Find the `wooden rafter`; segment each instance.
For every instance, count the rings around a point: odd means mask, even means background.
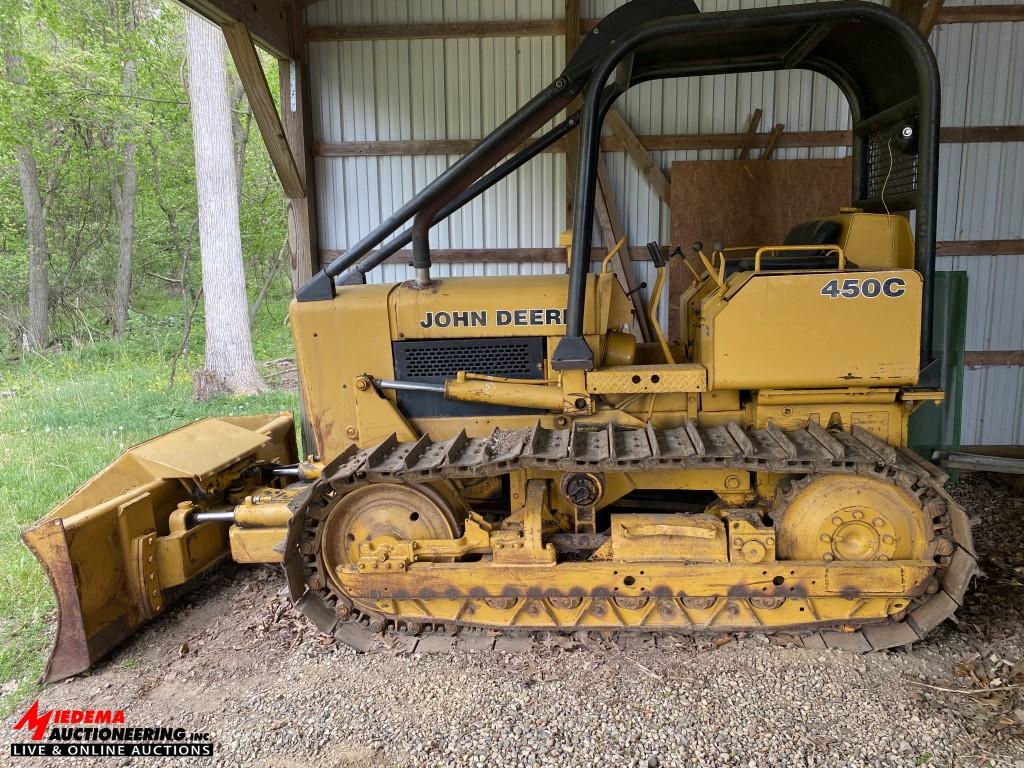
[[[252,36],[258,44],[279,59],[294,58],[296,53],[291,33],[292,25],[292,9],[290,0],[261,0],[257,3],[250,0],[178,0],[181,4],[221,26],[238,23],[244,23]]]
[[[252,38],[246,25],[240,22],[223,25],[223,30],[226,41],[265,144],[287,198],[305,198],[305,189],[301,179],[279,115],[268,85],[266,77]]]

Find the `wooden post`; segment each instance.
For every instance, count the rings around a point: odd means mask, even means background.
[[[279,61],[281,113],[286,137],[305,191],[305,197],[288,199],[288,231],[291,278],[296,291],[320,269],[316,195],[316,185],[312,135],[312,113],[309,68],[300,9],[295,9],[292,25],[294,59]]]

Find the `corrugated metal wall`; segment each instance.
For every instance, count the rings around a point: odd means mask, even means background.
[[[1024,23],[947,24],[936,28],[931,37],[943,77],[942,123],[951,126],[1024,125]],[[942,144],[940,154],[940,207],[938,217],[938,240],[973,240],[1016,239],[1024,237],[1024,143],[1004,144]],[[971,351],[1024,349],[1024,254],[939,258],[938,269],[968,271],[969,291],[966,346]],[[968,367],[965,372],[961,440],[966,445],[1024,445],[1024,369],[1020,366]],[[946,0],[948,5],[975,4],[958,0]]]
[[[555,37],[311,43],[315,142],[480,138],[555,77],[564,62],[563,41]],[[619,106],[637,134],[682,134],[742,132],[753,110],[762,108],[762,130],[781,122],[791,131],[848,129],[848,107],[838,89],[824,78],[805,72],[734,75],[672,80],[642,85],[628,92]],[[931,36],[943,76],[943,124],[949,126],[1024,124],[1024,23],[939,25]],[[981,240],[1024,237],[1024,144],[942,145],[940,163],[939,240]],[[565,160],[562,154],[545,154],[433,230],[431,243],[438,248],[554,247],[564,222]],[[321,246],[343,250],[448,166],[456,157],[351,157],[317,159]],[[307,25],[559,18],[563,12],[562,0],[321,0],[307,9]],[[1024,349],[1024,260],[1011,256],[941,258],[939,269],[966,269],[970,274],[968,349]],[[1018,367],[971,368],[965,373],[964,444],[1024,444],[1024,376]],[[609,171],[631,244],[668,239],[668,211],[626,154],[608,155]],[[561,271],[557,264],[480,264],[437,265],[437,274],[523,274]],[[673,160],[726,159],[732,150],[653,152],[666,172]],[[760,0],[697,0],[703,11],[785,4]],[[842,148],[778,149],[779,159],[845,156]],[[621,4],[621,0],[591,0],[582,4],[584,17],[600,17]],[[387,282],[408,279],[408,268],[388,265],[372,277]],[[653,283],[648,263],[634,263],[638,279]]]

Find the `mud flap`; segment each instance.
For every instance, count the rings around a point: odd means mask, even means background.
[[[230,556],[226,522],[187,524],[178,505],[191,502],[208,508],[224,502],[225,492],[259,464],[292,464],[298,460],[293,417],[289,412],[263,416],[214,418],[201,420],[130,449],[23,534],[23,540],[40,562],[51,583],[57,601],[58,623],[54,645],[42,677],[45,682],[57,680],[81,673],[190,588],[200,575]]]

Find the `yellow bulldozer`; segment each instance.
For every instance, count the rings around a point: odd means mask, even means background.
[[[942,401],[931,346],[939,102],[936,65],[920,32],[879,5],[844,2],[701,14],[689,0],[633,0],[601,21],[555,80],[442,175],[299,290],[291,310],[309,446],[299,457],[292,414],[203,420],[131,449],[23,535],[53,582],[60,623],[45,677],[57,679],[83,671],[223,561],[282,564],[294,605],[320,629],[364,651],[383,635],[502,633],[618,633],[771,632],[807,646],[871,651],[915,642],[958,609],[976,567],[966,514],[943,489],[945,474],[907,449],[909,416],[924,402]],[[798,68],[824,74],[840,86],[852,110],[854,171],[850,205],[831,216],[795,225],[785,242],[748,247],[694,244],[691,255],[648,246],[660,279],[645,313],[650,340],[633,336],[638,314],[616,276],[590,259],[602,118],[630,86],[657,78]],[[429,228],[573,131],[579,131],[579,163],[566,275],[437,279],[431,273]],[[669,259],[681,259],[694,278],[677,305],[682,338],[668,341],[657,311]],[[364,274],[411,242],[415,279],[396,285],[365,285]],[[536,136],[579,97],[582,107]]]

